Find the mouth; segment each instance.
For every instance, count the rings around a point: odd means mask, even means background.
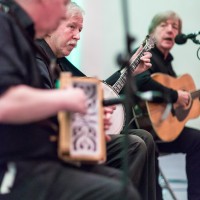
[[[174,40],[175,39],[171,37],[167,37],[162,40],[164,40],[169,42],[173,42]]]
[[[68,44],[67,47],[69,51],[70,49],[70,51],[76,47],[76,44]]]
[[[76,46],[76,44],[69,44],[69,45],[71,48],[75,48]]]

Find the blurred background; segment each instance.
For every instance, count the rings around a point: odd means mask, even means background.
[[[73,0],[76,2],[82,7],[85,12],[84,22],[84,26],[78,46],[71,54],[69,58],[73,64],[83,71],[88,76],[94,76],[100,79],[105,79],[115,72],[119,67],[116,62],[116,58],[119,53],[124,53],[126,49],[126,44],[122,3],[126,0]],[[135,42],[132,45],[132,49],[138,47],[144,39],[147,34],[149,24],[153,16],[157,13],[162,11],[173,10],[179,14],[183,21],[182,33],[187,34],[200,31],[200,25],[199,21],[200,17],[199,11],[200,5],[200,0],[131,0],[127,0],[129,25],[130,34],[135,38]],[[175,70],[178,75],[189,73],[192,77],[198,90],[200,87],[200,61],[197,57],[197,51],[200,45],[194,44],[190,39],[184,45],[175,45],[172,51],[174,58],[173,65]],[[160,158],[161,162],[160,163],[163,170],[169,178],[180,178],[185,179],[185,162],[184,157],[181,153],[180,155],[168,156]],[[186,200],[186,184],[182,185],[172,184],[172,186],[180,200]],[[198,118],[188,122],[187,124],[193,127],[200,128],[200,119]],[[170,196],[166,193],[166,199],[170,199]]]

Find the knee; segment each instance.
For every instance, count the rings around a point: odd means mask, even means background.
[[[140,155],[141,157],[143,154],[144,159],[146,157],[147,153],[147,147],[144,141],[139,137],[135,135],[129,135],[128,138],[128,144],[129,154],[131,154],[131,152],[134,152],[135,155],[137,151]]]
[[[127,200],[134,200],[132,199],[136,200],[140,200],[141,199],[139,194],[137,190],[133,187],[129,187],[127,193]]]
[[[143,139],[147,147],[148,151],[154,151],[155,149],[155,143],[153,138],[151,134],[147,131],[140,129],[137,130],[140,132],[139,136]]]

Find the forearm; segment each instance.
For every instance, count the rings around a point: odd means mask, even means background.
[[[46,90],[36,89],[25,86],[16,86],[11,88],[3,94],[0,98],[0,123],[25,123],[37,121],[55,115],[59,111],[65,109],[69,106],[70,108],[70,103],[67,102],[67,94],[66,94],[60,90]]]
[[[174,103],[176,102],[178,98],[178,94],[177,91],[170,88],[164,86],[151,78],[150,74],[147,72],[145,72],[136,76],[136,82],[138,90],[143,91],[147,91],[151,90],[158,91],[162,92],[163,94],[169,97],[173,104]]]

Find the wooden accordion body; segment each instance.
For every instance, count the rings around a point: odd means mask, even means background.
[[[99,80],[94,78],[80,77],[72,77],[70,73],[62,72],[60,76],[60,89],[63,89],[67,86],[77,87],[81,88],[85,92],[87,99],[87,111],[84,115],[77,113],[71,113],[63,111],[58,113],[58,117],[60,130],[59,129],[58,151],[58,155],[62,160],[67,161],[72,161],[90,163],[100,163],[105,162],[106,158],[106,144],[104,132],[103,121],[103,111],[102,104],[103,94],[101,85]]]

